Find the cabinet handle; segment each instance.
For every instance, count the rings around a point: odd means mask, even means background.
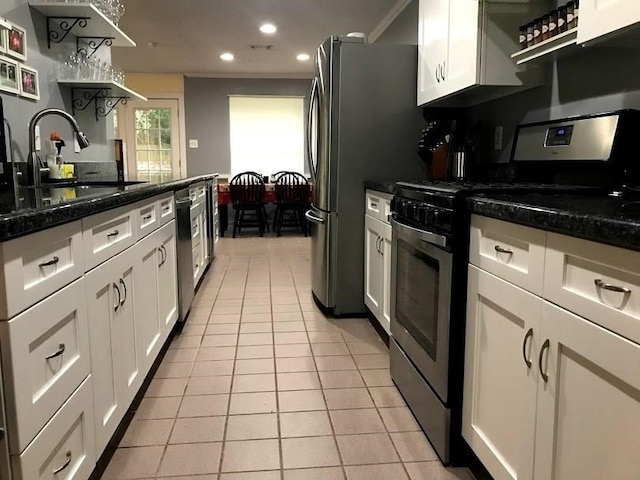
[[[440,72],[440,64],[437,65],[435,74],[437,82],[440,83],[439,70]]]
[[[126,301],[127,297],[127,290],[126,285],[122,278],[118,282],[122,285],[124,293],[124,297],[120,303],[120,306],[123,306]]]
[[[117,292],[118,298],[114,307],[114,311],[117,311],[121,305],[121,294],[120,289],[119,289],[117,284],[115,283],[113,283],[113,287],[116,292]]]
[[[145,221],[151,219],[152,217],[152,215],[150,214],[146,215],[143,217],[143,221],[144,219]]]
[[[45,357],[46,360],[49,360],[57,357],[63,354],[65,350],[65,344],[61,343],[59,345],[59,349],[55,352]]]
[[[594,282],[597,288],[602,289],[627,295],[631,294],[631,289],[614,285],[603,282],[601,279],[595,279]]]
[[[384,239],[383,237],[380,237],[379,250],[381,256],[384,256],[384,251],[383,247]]]
[[[539,358],[539,364],[540,374],[545,383],[549,382],[548,381],[548,373],[544,371],[543,366],[543,357],[545,350],[548,350],[550,346],[550,342],[549,339],[546,339],[540,351]]]
[[[158,263],[158,267],[161,267],[164,263],[164,257],[162,251],[162,246],[161,246],[157,248],[157,250],[160,254],[161,259],[159,265]]]
[[[72,452],[67,450],[66,455],[66,461],[59,467],[52,470],[52,474],[55,475],[61,472],[68,467],[71,462],[72,458]]]
[[[526,350],[527,344],[530,338],[532,338],[533,334],[533,328],[530,328],[527,332],[524,338],[522,348],[522,352],[525,363],[528,369],[530,369],[532,365],[532,361],[528,358]]]
[[[445,75],[446,61],[443,61],[441,69],[441,77],[442,81],[445,81]]]
[[[166,260],[166,250],[164,246],[162,244],[158,249],[161,255],[162,259],[159,265],[159,267],[163,266],[165,264]]]
[[[119,231],[117,229],[112,232],[108,234],[107,233],[107,238],[108,238],[119,235]]]
[[[496,244],[494,248],[497,253],[501,253],[505,254],[512,255],[515,253],[511,250],[506,249]]]
[[[45,262],[39,264],[40,269],[41,268],[54,265],[58,263],[59,261],[59,257],[55,256],[54,256],[52,260]]]

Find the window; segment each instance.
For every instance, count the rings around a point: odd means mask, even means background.
[[[229,96],[230,130],[231,170],[232,175],[245,171],[254,171],[264,175],[268,175],[283,170],[304,172],[304,97]]]

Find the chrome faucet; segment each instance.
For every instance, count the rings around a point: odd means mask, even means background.
[[[63,110],[50,108],[37,112],[31,119],[29,123],[29,162],[32,172],[33,186],[41,186],[41,168],[47,166],[40,160],[36,150],[36,146],[35,129],[38,122],[44,117],[50,115],[57,115],[67,120],[71,126],[75,134],[78,144],[81,149],[87,148],[90,144],[86,136],[81,132],[77,122],[72,116]]]

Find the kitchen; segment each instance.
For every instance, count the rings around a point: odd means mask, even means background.
[[[478,123],[481,119],[491,132],[488,136],[492,144],[484,150],[486,157],[494,161],[505,161],[511,159],[509,142],[516,137],[513,130],[517,124],[527,124],[546,121],[552,119],[560,119],[576,115],[585,115],[629,108],[634,108],[638,102],[636,82],[633,70],[635,55],[635,50],[631,48],[620,48],[616,45],[609,47],[607,42],[601,44],[597,44],[583,48],[571,53],[572,46],[564,47],[570,50],[562,50],[569,53],[566,57],[541,64],[543,79],[542,86],[526,90],[520,93],[504,96],[500,89],[494,90],[492,94],[495,99],[490,101],[474,105],[475,102],[469,100],[466,95],[463,101],[471,105],[462,110],[471,123]],[[517,449],[513,446],[523,439],[507,440],[503,437],[508,434],[503,430],[519,430],[508,426],[492,424],[476,425],[476,434],[465,431],[463,425],[463,435],[466,441],[472,444],[474,452],[481,457],[482,462],[491,472],[494,478],[513,478],[517,476],[527,476],[531,478],[546,478],[546,474],[537,474],[533,477],[533,454],[534,448],[530,445]],[[529,296],[520,294],[534,305],[542,303],[544,298],[544,304],[551,303],[562,306],[571,301],[575,302],[562,313],[562,318],[566,318],[566,310],[569,310],[591,320],[591,315],[596,315],[599,307],[585,303],[581,304],[579,299],[569,300],[565,298],[553,297],[553,293],[546,292],[549,288],[553,291],[553,287],[547,287],[546,272],[537,274],[540,282],[540,278],[544,277],[544,287],[532,287],[521,278],[512,277],[502,271],[493,269],[494,267],[480,256],[476,260],[469,252],[469,261],[480,270],[477,281],[480,289],[482,279],[491,279],[500,277],[505,280],[492,280],[495,286],[494,291],[520,292],[519,288],[530,291]],[[574,248],[568,243],[563,243],[551,234],[547,234],[542,230],[532,230],[510,231],[508,227],[501,224],[481,223],[485,220],[472,220],[471,227],[477,229],[472,231],[479,232],[479,242],[482,243],[482,239],[486,237],[483,232],[501,232],[500,236],[501,242],[513,238],[515,245],[501,244],[502,249],[520,248],[523,242],[533,242],[533,239],[538,238],[536,249],[538,256],[534,263],[543,264],[545,258],[548,263],[553,256],[562,252],[562,248]],[[583,269],[596,268],[592,265],[608,265],[609,270],[605,271],[607,277],[603,282],[612,287],[616,287],[620,289],[633,289],[634,283],[633,277],[629,277],[629,265],[633,261],[631,255],[636,248],[633,242],[633,234],[629,234],[630,241],[623,241],[619,239],[614,243],[619,247],[625,247],[626,256],[621,256],[619,260],[610,260],[622,254],[617,250],[607,250],[603,247],[598,247],[603,252],[607,252],[604,259],[589,260],[586,267],[582,264]],[[626,377],[621,376],[628,375],[622,370],[613,383],[620,386],[621,377],[625,380],[620,389],[626,393],[628,398],[635,399],[635,404],[623,403],[627,401],[617,397],[612,398],[607,395],[612,395],[610,390],[603,391],[601,398],[608,398],[612,401],[621,402],[616,404],[620,412],[624,411],[632,415],[637,414],[637,385],[631,374]],[[503,330],[518,339],[517,346],[517,361],[524,365],[521,358],[520,348],[522,339],[528,331],[528,327],[534,329],[533,338],[536,343],[526,343],[529,354],[525,359],[535,364],[540,357],[544,360],[542,355],[538,358],[538,353],[543,353],[542,343],[543,339],[538,337],[535,319],[530,320],[535,323],[530,327],[528,322],[517,323],[519,327],[523,328],[522,335],[506,328]],[[637,352],[637,332],[634,332],[633,324],[622,327],[624,333],[620,336],[616,336],[617,339],[628,339],[632,342],[630,346],[625,341],[612,346],[617,352],[619,347],[628,365],[638,365],[638,354],[633,352],[634,344]],[[189,125],[189,105],[197,102],[189,99],[189,89],[198,84],[202,85],[203,90],[207,88],[207,84],[211,85],[215,83],[207,79],[197,78],[188,78],[184,79],[186,124]],[[629,314],[625,312],[612,312],[610,308],[604,309],[605,315],[611,318],[606,325],[607,331],[620,331],[618,323],[626,324],[629,318],[633,318],[633,313]],[[417,25],[419,12],[418,2],[412,2],[398,17],[401,25],[403,20],[406,25]],[[485,205],[481,200],[474,200],[474,212],[491,217],[495,217],[499,214],[492,210],[492,199],[496,202],[507,202],[507,200],[489,198]],[[203,168],[195,173],[190,171],[191,163],[187,174],[206,174],[215,171],[228,171],[227,164],[212,166],[195,162],[195,168]],[[85,120],[82,125],[88,125],[91,130],[85,132],[90,139],[97,139],[108,137],[109,133],[100,131],[90,131],[103,129],[108,130],[104,125],[100,127]],[[617,12],[618,16],[628,19],[637,17],[632,15],[638,9],[629,2],[617,2],[620,4]],[[544,439],[535,438],[536,445],[535,450],[537,458],[547,459],[551,457],[553,452],[548,451],[549,446],[545,446]],[[615,464],[620,465],[621,471],[613,474],[611,464],[606,465],[607,471],[599,476],[606,476],[612,478],[628,478],[624,472],[623,468],[634,468],[633,464],[625,466],[623,461]],[[617,372],[620,367],[606,362],[612,362],[612,360],[588,357],[590,362],[596,362],[600,368],[609,369],[609,373]],[[497,142],[492,131],[497,126],[504,126],[504,138],[508,139],[508,142]],[[612,443],[611,436],[615,437],[615,432],[608,430],[606,435],[602,435],[604,448]],[[638,439],[627,432],[628,448],[632,451]],[[12,97],[5,107],[5,111],[11,109],[12,113],[15,112],[15,105],[23,106],[23,103],[9,103],[14,100],[19,101]],[[587,457],[592,460],[591,469],[596,470],[595,466],[600,465],[599,458],[595,453]],[[190,131],[188,137],[199,138],[203,144],[206,137],[206,132],[192,134]],[[484,301],[483,305],[498,304],[502,309],[510,308],[499,303],[501,299],[493,299],[488,303]],[[436,61],[436,69],[440,72],[434,77],[441,77],[443,69],[442,61]],[[17,17],[9,19],[19,24],[22,20],[22,26],[29,24],[22,18]],[[563,471],[556,473],[557,478],[573,478]],[[607,76],[594,74],[594,65],[598,66],[597,71],[607,71]],[[562,340],[570,353],[578,348],[566,343],[566,340]],[[504,398],[490,396],[491,401],[504,403]],[[517,220],[517,216],[514,212],[502,220]],[[526,425],[532,432],[537,430],[531,426],[531,416],[529,416]],[[611,239],[594,237],[601,243],[611,243]],[[498,365],[505,363],[510,364],[510,359],[497,359]],[[22,145],[26,145],[26,138],[19,139],[13,140]],[[576,353],[572,358],[569,354],[569,369],[576,358]],[[624,456],[625,449],[620,448],[620,456],[629,459],[632,455]],[[518,223],[528,223],[523,219],[527,214],[520,211],[522,217]],[[552,227],[552,220],[548,220],[549,229],[557,231],[558,227]],[[624,34],[613,43],[624,43]],[[576,254],[576,258],[583,258],[590,252],[584,253]],[[47,29],[42,19],[35,21],[40,23],[40,27]],[[586,472],[582,471],[580,478],[589,478]],[[535,366],[530,371],[538,376],[538,370]],[[203,149],[196,152],[189,152],[197,155],[204,154]],[[545,404],[542,400],[538,400],[538,409]],[[99,140],[95,143],[105,145],[105,150],[107,142]],[[394,30],[392,26],[389,30],[389,35],[393,36]],[[17,120],[15,124],[26,123],[27,116],[24,121]],[[528,439],[531,443],[535,437],[532,433]],[[535,468],[545,469],[550,467],[540,466],[536,464]],[[38,41],[29,38],[31,46]],[[557,348],[558,352],[565,351],[553,345],[549,348]],[[546,447],[546,456],[537,454],[543,452]],[[626,274],[616,276],[618,270]],[[577,370],[570,370],[569,373],[577,374]],[[617,294],[628,295],[625,290]],[[17,135],[27,135],[16,130]],[[384,221],[384,216],[378,216],[380,221]],[[541,226],[545,223],[538,223],[533,226]],[[609,290],[605,289],[605,294],[609,296]],[[535,375],[529,375],[527,379],[532,379]],[[512,362],[515,370],[516,359]],[[526,427],[522,427],[521,431],[527,431]],[[436,443],[433,438],[429,438],[432,443]],[[511,284],[510,288],[504,285],[506,283]],[[490,373],[492,369],[484,366]],[[583,286],[575,287],[580,291]],[[582,355],[578,355],[578,359],[583,359]],[[572,466],[569,464],[569,472],[576,470],[570,470]],[[540,368],[540,372],[545,373],[544,369]],[[536,410],[535,401],[532,408]],[[514,41],[517,40],[514,30]],[[592,256],[587,256],[586,259],[592,259]],[[25,112],[29,118],[33,112],[29,114]],[[86,151],[79,155],[87,155]],[[596,324],[597,322],[588,324],[592,326]],[[557,290],[563,290],[558,285]],[[531,403],[531,397],[526,401]],[[496,438],[490,438],[493,433]],[[627,35],[634,35],[630,31]],[[590,408],[597,408],[594,404]],[[497,428],[497,432],[490,429]],[[582,435],[586,439],[589,435]],[[125,285],[128,279],[124,278]],[[64,463],[64,457],[62,456],[63,461],[58,463]],[[92,111],[87,115],[91,117]],[[532,253],[534,249],[528,248]],[[617,418],[610,419],[615,422]],[[500,148],[495,148],[496,143]],[[513,255],[515,260],[518,255]],[[561,130],[557,130],[558,136]],[[502,232],[502,228],[508,229]],[[478,298],[484,298],[481,294]],[[613,342],[612,337],[608,341]],[[543,421],[542,417],[537,421]],[[518,462],[513,458],[519,458]],[[349,475],[349,469],[347,469],[347,475]],[[472,356],[470,361],[475,360]],[[585,5],[581,4],[583,10]],[[465,384],[465,389],[473,387],[467,387]],[[613,31],[613,27],[608,27]],[[187,131],[191,127],[187,126]],[[611,300],[608,296],[606,300]],[[585,329],[590,328],[585,325]],[[547,369],[546,374],[550,373]],[[308,89],[308,80],[306,84]],[[492,248],[494,246],[487,244]],[[507,438],[512,439],[509,435]]]

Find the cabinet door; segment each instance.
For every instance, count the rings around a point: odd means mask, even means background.
[[[100,455],[127,409],[131,400],[141,381],[136,353],[132,279],[133,265],[132,258],[133,250],[127,250],[101,265],[85,276],[93,384],[93,393],[96,431],[96,450]]]
[[[640,22],[640,3],[636,0],[581,0],[579,8],[579,24],[577,42],[582,43],[587,42],[631,26]]]
[[[202,226],[201,233],[202,257],[204,265],[207,265],[210,260],[209,249],[208,224],[207,211],[206,207],[200,215],[201,218],[200,222]]]
[[[164,255],[159,247],[159,238],[157,230],[135,245],[136,255],[135,289],[136,337],[138,356],[140,360],[142,372],[146,373],[153,363],[162,345],[161,339],[163,331],[163,323],[159,315],[158,275],[159,267]]]
[[[380,243],[381,239],[380,232],[382,225],[380,221],[368,215],[365,215],[365,293],[364,297],[365,304],[377,318],[380,316],[380,312],[382,288],[382,267],[380,249]]]
[[[533,459],[538,371],[536,360],[540,336],[538,330],[543,300],[469,264],[466,339],[465,348],[463,420],[462,427],[463,436],[495,480],[529,480],[533,478]]]
[[[391,278],[391,261],[392,239],[392,228],[389,224],[383,223],[381,225],[381,233],[382,241],[380,245],[380,249],[382,253],[382,289],[381,300],[382,302],[379,319],[386,332],[390,334],[390,316]]]
[[[418,46],[418,78],[417,101],[419,106],[443,96],[445,87],[442,78],[442,70],[446,65],[448,48],[449,10],[449,0],[419,0]]]
[[[163,227],[159,232],[159,244],[164,256],[158,267],[158,312],[162,324],[163,334],[163,338],[166,338],[176,321],[178,316],[177,279],[176,244],[175,222],[173,221]]]
[[[448,37],[448,48],[447,59],[443,69],[444,73],[444,94],[448,95],[474,85],[479,81],[478,75],[480,42],[479,25],[480,0],[449,0]]]
[[[640,429],[640,346],[601,327],[545,301],[543,309],[542,339],[550,339],[550,345],[541,352],[542,371],[548,375],[548,382],[539,381],[535,459],[535,480],[574,480],[624,480],[637,478],[640,471]]]

